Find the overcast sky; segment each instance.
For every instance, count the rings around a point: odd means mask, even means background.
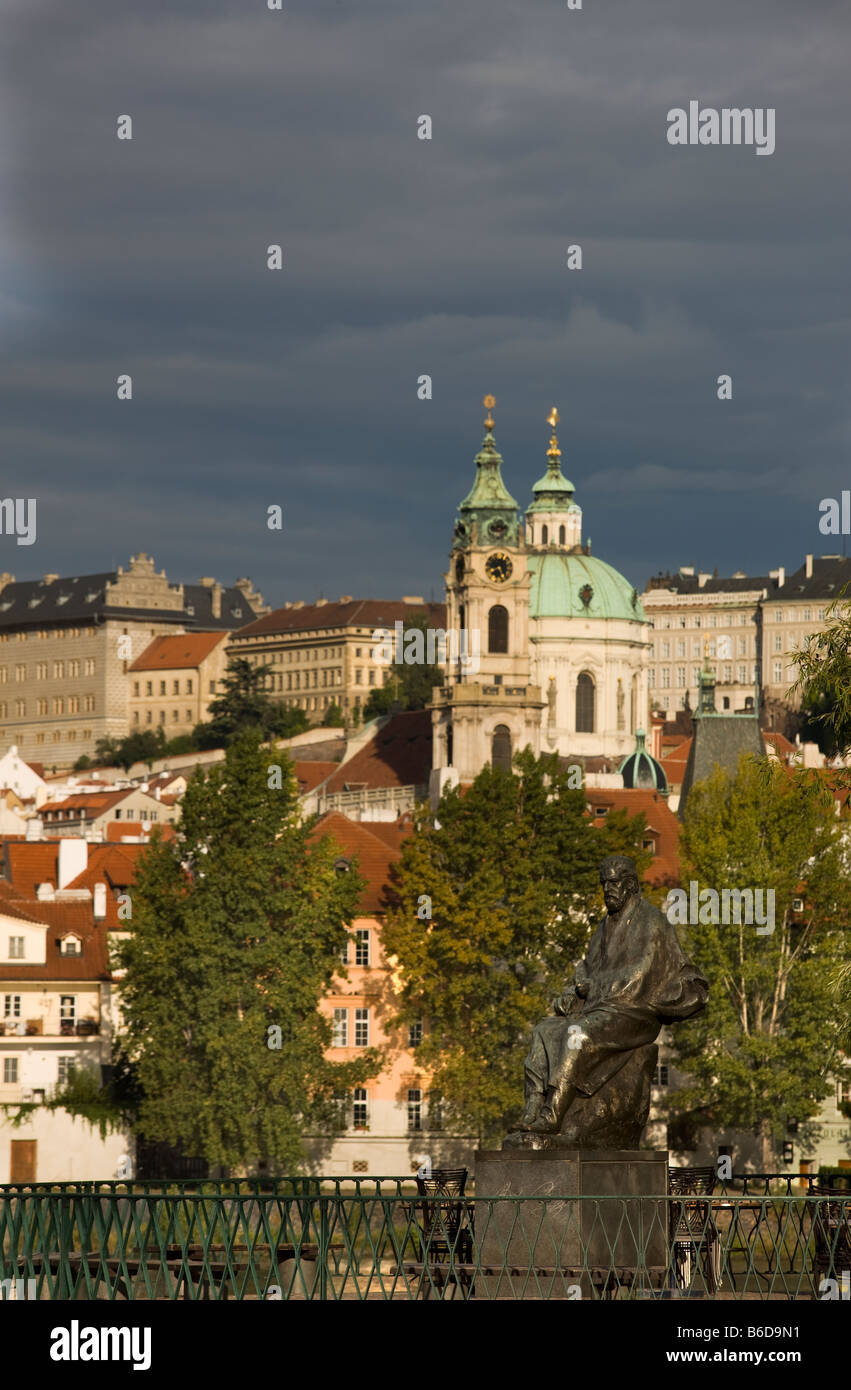
[[[0,0],[0,306],[2,495],[38,499],[38,540],[28,548],[0,535],[0,568],[20,578],[108,570],[143,549],[175,580],[250,575],[270,603],[327,596],[441,595],[456,506],[472,484],[486,392],[492,392],[506,484],[523,507],[546,465],[549,408],[559,405],[562,455],[595,550],[641,588],[652,572],[684,563],[755,574],[842,546],[818,534],[819,501],[851,486],[849,399],[849,172],[851,9],[846,0],[585,0],[582,12],[552,0],[285,0],[283,13],[253,0]],[[668,108],[775,107],[776,152],[763,157],[748,147],[672,147],[666,140]],[[116,400],[116,376],[132,375],[133,401]],[[266,269],[268,244],[283,245],[284,269]],[[568,244],[582,244],[583,270],[566,269]],[[733,400],[717,400],[716,378],[732,375]],[[132,116],[133,141],[116,139],[117,117]],[[432,375],[433,400],[417,400],[417,377]],[[283,530],[267,529],[267,507],[283,507]],[[417,139],[417,117],[432,117],[433,140]]]

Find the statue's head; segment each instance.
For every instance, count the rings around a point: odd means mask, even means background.
[[[600,878],[607,910],[611,914],[619,913],[631,898],[640,896],[640,889],[636,866],[632,859],[623,855],[612,855],[603,860],[600,867]]]

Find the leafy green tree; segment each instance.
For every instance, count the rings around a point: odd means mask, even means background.
[[[192,733],[198,749],[223,748],[247,729],[259,729],[266,739],[291,737],[311,726],[307,716],[301,708],[284,706],[271,700],[266,689],[267,679],[272,672],[271,666],[254,667],[246,658],[234,658],[228,664],[226,673],[222,680],[223,690],[209,706],[210,720],[197,725]]]
[[[808,732],[815,735],[821,750],[831,756],[851,750],[851,600],[848,584],[827,610],[825,628],[807,637],[803,650],[796,657],[798,670],[797,679],[788,693],[791,697],[798,696],[808,723]]]
[[[384,685],[371,691],[363,710],[364,721],[390,713],[395,708],[406,711],[424,709],[431,701],[434,687],[444,685],[444,673],[441,667],[434,665],[394,661],[387,671]],[[425,615],[415,614],[406,621],[405,632],[415,629],[427,635],[429,629],[429,620]]]
[[[846,955],[851,893],[843,863],[843,823],[836,817],[833,800],[817,776],[793,780],[784,768],[742,756],[735,777],[720,769],[691,789],[685,812],[681,842],[682,883],[696,881],[699,889],[760,889],[774,893],[774,930],[768,920],[760,935],[755,925],[692,924],[681,930],[690,954],[710,981],[708,1009],[675,1035],[678,1064],[691,1078],[688,1088],[672,1097],[676,1110],[690,1112],[708,1125],[751,1129],[759,1138],[763,1171],[773,1171],[775,1145],[789,1117],[804,1123],[813,1117],[829,1091],[838,1062],[841,1037],[832,980]],[[803,898],[804,912],[794,912],[794,900]]]
[[[302,1135],[332,1130],[341,1123],[334,1095],[360,1084],[380,1068],[380,1055],[371,1049],[355,1062],[333,1063],[325,1057],[332,1030],[317,1008],[333,977],[345,973],[338,959],[364,883],[355,871],[340,875],[333,866],[341,851],[327,837],[311,844],[309,823],[301,820],[292,765],[286,758],[279,778],[256,729],[232,741],[221,764],[197,771],[188,785],[175,840],[164,841],[156,834],[140,864],[134,895],[133,934],[119,947],[119,963],[127,972],[121,986],[129,1052],[142,1090],[138,1125],[145,1138],[182,1147],[216,1165],[245,1167],[260,1159],[297,1171],[303,1162]]]
[[[75,762],[73,765],[73,771],[76,772],[83,771],[93,766],[93,760],[87,755],[81,755]]]
[[[121,739],[110,737],[101,738],[97,742],[95,752],[96,763],[105,766],[121,766],[126,772],[135,762],[143,762],[150,765],[155,759],[164,756],[166,749],[166,743],[163,729],[159,726],[156,731],[150,730],[135,732]]]
[[[341,707],[334,701],[326,711],[322,721],[322,727],[345,727],[345,719]]]
[[[642,849],[644,818],[614,818],[612,824],[597,829],[586,813],[586,793],[553,754],[539,758],[528,749],[515,757],[513,772],[486,767],[463,794],[455,787],[444,794],[435,817],[423,806],[416,811],[414,833],[404,844],[394,883],[395,901],[385,923],[383,941],[401,980],[400,1023],[426,1022],[417,1060],[432,1071],[431,1096],[440,1096],[448,1122],[484,1141],[504,1135],[523,1108],[523,1067],[530,1031],[569,981],[603,909],[599,880],[599,861],[609,853],[631,853],[641,873],[652,857]]]
[[[107,736],[98,738],[95,747],[95,764],[101,766],[120,766],[119,760],[122,740]]]

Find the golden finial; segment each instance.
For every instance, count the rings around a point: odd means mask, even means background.
[[[550,442],[550,446],[547,452],[550,459],[556,462],[561,456],[561,451],[559,447],[556,432],[556,427],[560,419],[557,407],[554,406],[547,418],[547,422],[551,426],[552,432],[552,436]]]
[[[496,403],[495,397],[491,394],[487,394],[483,399],[483,403],[488,413],[483,425],[488,430],[492,430],[494,423],[491,413]]]

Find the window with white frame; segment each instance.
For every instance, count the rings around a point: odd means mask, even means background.
[[[671,673],[669,667],[661,667],[661,686],[664,690],[670,688],[670,677]]]
[[[349,955],[349,941],[348,938],[340,950],[340,959],[342,964],[348,965]]]
[[[18,1020],[21,1016],[21,996],[18,994],[5,994],[4,1001],[3,1017],[7,1020]]]
[[[686,666],[677,666],[676,671],[676,681],[678,689],[686,686]]]
[[[368,1096],[365,1088],[356,1088],[352,1094],[352,1123],[354,1128],[366,1128],[369,1122],[368,1101]]]
[[[62,1088],[68,1083],[70,1073],[74,1063],[74,1056],[66,1055],[61,1055],[57,1057],[57,1085]]]
[[[783,611],[784,610],[780,609],[775,610],[774,619],[775,623],[783,623]]]
[[[358,929],[356,933],[356,940],[355,963],[358,966],[370,966],[370,938],[371,934],[369,929]]]
[[[348,1009],[344,1008],[334,1008],[333,1018],[332,1047],[348,1047]]]
[[[837,1081],[837,1106],[851,1103],[851,1080],[841,1081]]]
[[[407,1106],[408,1132],[417,1132],[422,1130],[422,1090],[418,1088],[409,1088],[407,1092]]]
[[[667,1065],[660,1065],[655,1068],[653,1079],[653,1085],[657,1087],[667,1087],[669,1084],[669,1070]]]
[[[369,1035],[370,1029],[369,1012],[369,1008],[357,1008],[355,1011],[355,1036],[354,1043],[356,1047],[365,1047],[369,1046]]]
[[[9,936],[9,950],[8,954],[10,959],[23,959],[25,955],[25,937],[21,936]]]
[[[409,1048],[414,1049],[422,1042],[423,1034],[423,1025],[422,1021],[416,1021],[409,1026]]]
[[[62,995],[60,998],[60,1020],[63,1022],[76,1022],[76,1007],[77,1003],[76,996],[72,995]]]
[[[782,662],[776,660],[773,664],[773,679],[774,683],[781,683],[783,678],[782,671]]]
[[[3,1079],[5,1084],[17,1084],[19,1079],[18,1064],[19,1059],[16,1057],[5,1057]]]

